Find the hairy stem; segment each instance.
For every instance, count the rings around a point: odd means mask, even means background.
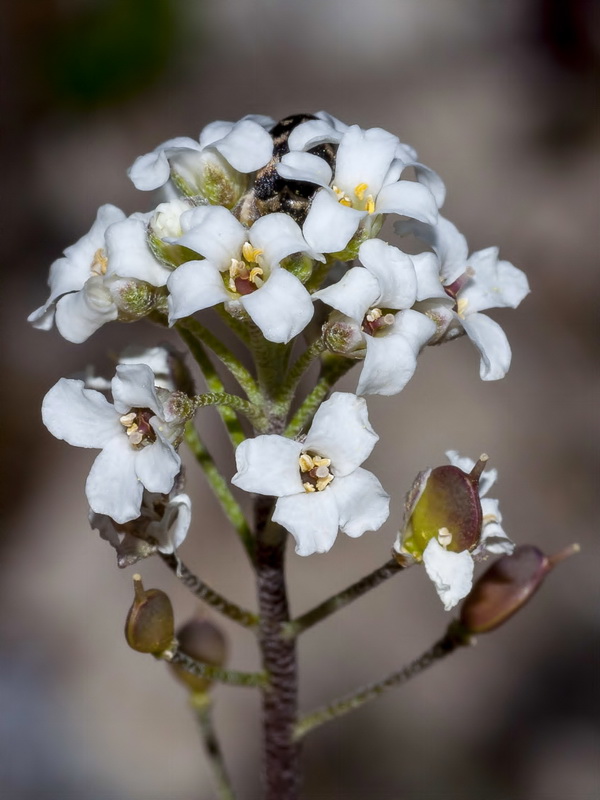
[[[170,568],[186,588],[188,588],[194,596],[203,601],[233,621],[246,628],[255,628],[259,625],[257,615],[233,603],[215,591],[197,576],[173,554],[161,554],[160,555],[165,564]]]
[[[287,427],[284,436],[294,438],[309,424],[320,405],[337,381],[341,377],[354,366],[355,362],[351,359],[331,355],[327,360],[324,359],[320,377],[315,387],[305,399],[294,415]]]
[[[368,685],[330,704],[307,715],[298,722],[295,729],[295,738],[299,740],[315,728],[329,721],[340,717],[361,706],[380,695],[387,690],[401,685],[413,678],[453,652],[459,647],[471,643],[470,637],[457,627],[451,625],[446,634],[436,643],[418,658],[397,672],[380,681]]]
[[[252,673],[226,669],[195,660],[178,648],[166,651],[159,657],[168,662],[180,666],[186,671],[195,676],[234,686],[255,687],[263,687],[267,685],[269,679],[265,673]]]
[[[263,691],[263,724],[265,800],[297,800],[299,789],[299,747],[293,737],[297,711],[297,669],[295,640],[282,637],[282,625],[289,620],[289,614],[284,569],[285,545],[287,534],[268,521],[273,507],[272,499],[259,497],[256,502],[257,547],[256,552],[256,568],[261,621],[259,631],[259,642],[262,656],[263,666],[269,677],[269,684]]]
[[[304,614],[284,625],[283,630],[284,636],[289,637],[297,636],[376,587],[405,568],[393,558],[369,574],[340,592],[332,596]]]
[[[221,474],[210,454],[201,440],[193,423],[188,421],[185,430],[185,440],[205,474],[207,481],[222,507],[224,512],[239,536],[246,551],[251,559],[253,558],[254,542],[251,531],[241,508],[235,499],[226,480]]]
[[[317,358],[326,350],[326,345],[322,339],[317,339],[300,355],[291,367],[279,391],[279,399],[284,402],[290,403],[296,388],[299,382],[304,374],[316,358]]]
[[[258,408],[252,403],[238,396],[225,392],[211,392],[198,395],[192,398],[196,408],[212,406],[225,406],[245,415],[253,424],[256,427],[260,426],[263,416]]]
[[[198,726],[207,757],[214,779],[219,800],[235,800],[235,797],[213,721],[211,700],[207,694],[200,694],[191,696],[190,701]]]

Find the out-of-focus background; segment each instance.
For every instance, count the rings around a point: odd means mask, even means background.
[[[473,250],[497,243],[503,256],[527,272],[533,291],[518,310],[494,313],[513,343],[513,366],[499,384],[479,381],[477,355],[466,340],[424,352],[415,377],[399,397],[369,400],[371,418],[382,438],[369,464],[393,496],[391,519],[381,531],[352,541],[341,535],[330,554],[303,559],[289,554],[292,609],[299,613],[387,560],[400,517],[403,494],[418,470],[441,462],[448,447],[475,456],[485,450],[501,473],[497,489],[509,534],[551,552],[579,540],[583,553],[557,570],[529,608],[502,629],[396,692],[315,733],[305,745],[306,800],[596,800],[600,795],[600,732],[598,728],[597,366],[598,252],[598,75],[600,63],[598,4],[592,0],[369,0],[175,2],[171,0],[40,0],[4,5],[1,39],[3,147],[2,239],[3,519],[0,548],[0,796],[19,800],[184,800],[214,796],[183,690],[159,663],[128,650],[121,631],[132,593],[130,571],[118,571],[112,550],[88,529],[83,485],[93,455],[54,440],[40,424],[42,394],[58,379],[93,363],[110,373],[109,357],[129,343],[152,343],[165,336],[147,326],[108,325],[81,347],[28,328],[24,317],[44,300],[48,266],[89,228],[99,205],[111,201],[129,212],[151,208],[153,198],[135,191],[124,172],[136,157],[175,135],[197,136],[204,123],[257,112],[279,117],[323,108],[349,122],[387,128],[418,149],[421,159],[439,171],[449,187],[445,212],[467,236]],[[423,571],[414,568],[307,634],[301,644],[302,706],[305,710],[397,668],[429,646],[449,621]],[[196,524],[181,554],[206,580],[242,604],[254,606],[253,576],[198,472],[189,470]],[[258,700],[250,690],[222,687],[215,692],[217,718],[240,799],[258,799]],[[157,562],[140,565],[146,584],[170,591],[181,622],[198,608]],[[258,663],[252,637],[228,626],[234,667],[253,668]],[[221,442],[208,409],[202,422],[216,447]],[[232,470],[231,456],[224,451],[224,469]]]

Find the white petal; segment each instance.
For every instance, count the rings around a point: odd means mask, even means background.
[[[225,137],[212,144],[230,164],[239,172],[248,173],[259,169],[267,164],[272,157],[273,147],[273,141],[269,133],[260,125],[247,119],[237,122]]]
[[[423,224],[412,220],[396,222],[393,227],[397,233],[402,236],[410,233],[428,244],[440,258],[440,271],[443,284],[451,284],[465,272],[467,264],[468,246],[465,238],[450,221],[440,215],[436,225]]]
[[[237,472],[232,479],[233,484],[246,491],[260,494],[280,497],[304,492],[300,475],[299,458],[303,448],[302,443],[276,435],[262,435],[244,441],[235,449]]]
[[[51,329],[54,321],[54,305],[50,302],[40,307],[30,314],[28,315],[27,320],[35,329],[47,331]]]
[[[230,133],[235,123],[228,121],[217,120],[206,125],[201,131],[199,137],[199,143],[201,148],[204,149],[215,142],[224,138]]]
[[[467,474],[471,472],[476,462],[472,459],[467,457],[463,457],[459,455],[458,451],[453,450],[449,450],[445,452],[446,457],[452,465],[457,467]],[[479,493],[480,497],[484,497],[497,479],[498,473],[497,469],[485,469],[480,477],[479,484]]]
[[[338,131],[327,121],[319,119],[320,120],[309,120],[299,125],[292,130],[288,139],[288,144],[290,151],[304,151],[309,150],[320,144],[338,142],[342,139],[343,131]]]
[[[400,392],[412,377],[416,369],[417,361],[417,353],[409,341],[404,336],[391,333],[385,336],[377,337],[365,336],[367,351],[357,388],[357,395],[374,394],[389,396]]]
[[[45,396],[42,405],[42,418],[45,425],[54,436],[74,446],[92,448],[101,448],[122,430],[117,413],[114,408],[103,395],[94,390],[86,389],[83,381],[62,378]]]
[[[297,181],[305,181],[326,187],[330,185],[332,178],[332,172],[328,163],[321,157],[308,153],[296,151],[292,151],[284,155],[277,167],[277,171],[280,176],[286,179]]]
[[[182,215],[182,228],[188,231],[177,240],[177,244],[190,248],[212,262],[221,270],[228,268],[232,258],[240,258],[241,248],[247,240],[248,232],[234,216],[225,208],[218,206],[195,209]]]
[[[142,219],[130,218],[109,226],[106,232],[106,252],[108,259],[108,274],[138,279],[149,283],[155,286],[164,286],[171,272],[157,261],[150,250],[147,237],[146,224]]]
[[[525,273],[506,261],[498,261],[498,250],[495,246],[472,254],[468,260],[468,265],[475,269],[475,274],[460,293],[460,297],[468,300],[469,313],[497,307],[507,307],[516,308],[530,290]]]
[[[154,384],[154,374],[149,366],[142,363],[136,364],[119,364],[116,369],[116,374],[111,383],[111,390],[114,400],[115,408],[120,414],[124,414],[133,408],[150,409],[160,416],[162,412],[162,408],[157,396]]]
[[[438,211],[434,196],[424,185],[412,181],[402,180],[395,183],[384,186],[377,197],[376,204],[376,213],[394,213],[407,216],[420,221],[431,224],[436,223],[438,216]]]
[[[303,227],[304,238],[313,249],[320,253],[333,253],[342,251],[356,232],[360,222],[366,213],[340,204],[334,195],[327,190],[323,189],[317,192],[312,201],[310,209]]]
[[[92,510],[99,514],[106,514],[120,524],[139,517],[143,490],[142,483],[138,480],[135,470],[136,451],[132,448],[124,431],[123,434],[115,437],[109,442],[95,460],[86,483],[86,495]]]
[[[430,252],[425,252],[411,256],[417,277],[417,301],[435,298],[439,298],[445,301],[449,299],[442,284],[440,276],[440,267],[438,259],[436,255]]]
[[[97,330],[106,323],[117,319],[118,311],[110,293],[98,275],[89,279],[82,290],[64,295],[58,302],[56,306],[55,319],[56,325],[63,338],[74,343],[81,343],[85,341]]]
[[[323,492],[303,493],[285,497],[280,497],[276,504],[272,517],[273,521],[283,526],[293,535],[296,541],[296,553],[303,556],[327,552],[331,547],[336,539],[339,526],[338,510],[333,494],[326,488]]]
[[[399,141],[397,137],[382,129],[375,128],[364,131],[355,125],[350,127],[341,139],[337,154],[334,181],[337,186],[351,195],[359,184],[367,184],[366,192],[375,197],[379,192],[394,156]]]
[[[159,551],[165,553],[172,553],[180,547],[187,535],[191,522],[191,500],[187,494],[178,494],[169,500],[162,520],[158,523],[154,522],[148,526],[148,533],[157,541]]]
[[[257,220],[252,226],[249,233],[249,240],[253,246],[262,250],[264,259],[269,266],[278,265],[282,259],[294,253],[307,252],[313,257],[319,257],[320,261],[324,259],[310,249],[302,234],[300,227],[291,217],[283,213],[270,213]]]
[[[297,278],[283,268],[273,268],[269,277],[260,289],[240,298],[240,302],[254,322],[261,330],[266,339],[272,342],[286,343],[303,330],[313,316],[314,307],[309,293]]]
[[[345,315],[361,323],[367,310],[375,305],[380,295],[380,286],[376,277],[363,267],[354,267],[347,272],[338,282],[316,292],[312,294],[313,299],[318,299],[341,312]]]
[[[413,348],[415,354],[418,354],[432,338],[436,331],[436,325],[429,317],[413,309],[407,309],[396,314],[393,330],[394,334],[399,334],[409,341]]]
[[[480,367],[480,379],[485,380],[497,380],[503,378],[510,366],[511,360],[511,349],[505,334],[500,326],[486,315],[477,313],[468,316],[461,322],[468,336],[481,354]]]
[[[209,260],[202,261],[189,261],[177,268],[171,275],[167,284],[169,292],[168,302],[169,314],[169,324],[203,309],[227,301],[230,297],[223,282],[222,274],[216,266]]]
[[[359,468],[345,477],[336,478],[325,491],[330,491],[334,494],[339,514],[339,526],[347,535],[354,538],[360,536],[366,531],[377,531],[389,516],[389,497],[374,474],[361,468]]]
[[[370,454],[379,438],[369,423],[367,406],[365,400],[349,393],[336,392],[317,410],[302,449],[313,451],[331,460],[331,471],[337,476],[347,475],[356,469]]]
[[[170,179],[170,168],[168,157],[179,149],[186,149],[199,150],[200,146],[198,142],[188,137],[178,137],[167,141],[160,145],[151,153],[138,157],[134,163],[128,170],[128,175],[136,188],[142,191],[148,191],[156,189],[164,185]]]
[[[468,551],[457,553],[445,550],[434,537],[429,542],[423,554],[423,562],[429,578],[434,582],[436,590],[447,611],[453,607],[471,591],[474,566],[473,558]]]
[[[373,274],[377,277],[380,288],[380,296],[378,302],[383,308],[400,309],[410,308],[416,300],[417,284],[417,278],[411,257],[380,239],[371,239],[361,244],[358,255],[361,263]]]
[[[148,491],[166,494],[172,489],[175,478],[181,468],[181,460],[171,445],[158,437],[155,442],[137,451],[135,462],[135,470],[138,478]]]
[[[495,555],[508,554],[513,552],[515,545],[503,529],[501,525],[502,517],[499,507],[499,500],[488,498],[483,498],[481,502],[483,517],[483,527],[479,543],[474,553],[487,552]]]

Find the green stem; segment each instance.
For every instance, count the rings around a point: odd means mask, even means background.
[[[254,540],[250,528],[241,508],[234,497],[225,478],[221,474],[210,454],[201,440],[195,427],[192,422],[188,422],[185,428],[185,440],[203,471],[211,488],[218,500],[225,514],[235,529],[252,561],[254,550]]]
[[[324,359],[320,377],[315,387],[305,399],[292,418],[285,431],[284,435],[289,438],[293,438],[299,434],[311,420],[320,405],[339,378],[352,368],[356,362],[351,359],[331,355],[327,360]]]
[[[243,414],[252,422],[259,425],[261,424],[262,416],[261,412],[251,403],[238,396],[225,392],[211,393],[202,393],[192,398],[196,408],[211,406],[226,406],[238,412]]]
[[[256,367],[258,383],[263,401],[268,407],[266,411],[274,412],[276,416],[280,416],[288,410],[279,408],[279,404],[275,402],[278,398],[282,378],[285,374],[291,350],[291,344],[276,343],[266,340],[262,331],[252,322],[249,327],[251,347]]]
[[[259,619],[257,615],[231,602],[207,585],[173,554],[166,554],[160,553],[161,558],[177,577],[195,596],[235,622],[246,628],[258,628]]]
[[[317,358],[327,349],[323,339],[318,339],[312,344],[297,359],[290,369],[279,391],[279,399],[289,404],[293,398],[293,394],[300,380],[313,361]]]
[[[248,326],[244,321],[234,317],[226,311],[223,305],[214,306],[214,309],[222,320],[246,346],[249,347],[251,341]]]
[[[195,676],[234,686],[255,687],[264,687],[268,685],[268,678],[264,672],[252,673],[226,669],[195,660],[177,648],[178,649],[165,651],[160,657],[167,662],[181,666],[184,670]]]
[[[392,674],[383,680],[367,685],[359,690],[307,715],[298,722],[295,728],[295,736],[296,740],[302,739],[306,734],[315,728],[329,721],[340,717],[377,697],[387,690],[401,685],[427,669],[453,652],[459,647],[470,644],[471,640],[466,634],[455,625],[451,625],[445,635],[421,656],[399,671]]]
[[[202,372],[208,388],[211,392],[219,393],[224,391],[224,386],[214,366],[210,360],[201,342],[189,331],[184,327],[176,326],[177,331],[189,348]],[[236,447],[246,438],[235,412],[231,408],[224,406],[217,406],[217,410],[223,420],[232,444]]]
[[[174,326],[180,331],[185,330],[211,350],[232,375],[246,394],[251,402],[256,402],[260,400],[260,394],[255,381],[249,372],[229,349],[221,342],[219,338],[206,328],[197,320],[192,317],[186,317]]]
[[[329,598],[311,610],[284,625],[284,636],[291,638],[297,636],[360,597],[405,568],[393,558],[357,582]]]
[[[207,758],[209,762],[215,782],[219,800],[235,800],[235,796],[225,763],[213,720],[211,698],[206,694],[192,695],[190,702],[194,712],[204,746]]]

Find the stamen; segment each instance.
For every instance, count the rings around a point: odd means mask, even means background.
[[[467,298],[458,298],[456,306],[456,312],[458,316],[462,319],[464,319],[469,302]]]
[[[374,199],[372,195],[369,195],[367,199],[365,208],[367,212],[367,213],[372,214],[375,212],[375,203]]]
[[[396,320],[394,314],[388,312],[384,315],[382,310],[376,307],[369,310],[365,316],[363,321],[362,328],[363,332],[372,336],[388,327],[392,326]]]
[[[245,242],[242,248],[242,255],[246,262],[251,263],[258,263],[257,259],[262,255],[264,251],[259,248],[254,248],[249,242]]]
[[[347,207],[352,207],[352,201],[350,197],[341,189],[333,184],[332,189],[336,195],[339,203]]]
[[[323,491],[331,482],[334,478],[329,469],[331,463],[330,459],[321,456],[316,454],[312,455],[308,453],[301,453],[299,457],[299,464],[303,488],[306,492],[311,493],[317,491]]]
[[[365,193],[368,187],[368,183],[359,183],[354,190],[354,193],[359,200],[362,201]]]
[[[99,248],[94,254],[90,267],[90,271],[95,275],[102,276],[106,274],[108,264],[108,260],[103,249]]]
[[[451,532],[445,526],[439,529],[437,538],[439,543],[445,549],[451,544],[453,536]]]

